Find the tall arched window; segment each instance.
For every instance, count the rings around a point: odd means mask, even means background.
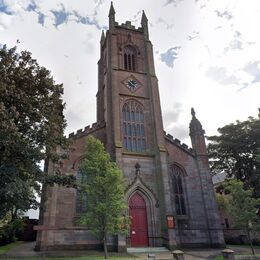
[[[129,45],[124,48],[124,68],[125,70],[136,71],[136,52],[135,48]]]
[[[146,149],[145,133],[144,122],[144,115],[142,107],[139,103],[133,100],[131,100],[124,104],[122,112],[122,125],[123,137],[124,149],[128,151],[140,152],[144,152]]]
[[[186,211],[184,194],[183,183],[183,179],[184,173],[182,169],[176,165],[173,165],[171,168],[172,182],[173,187],[173,191],[175,206],[177,215],[186,215]]]
[[[76,212],[77,214],[81,214],[86,212],[86,204],[87,198],[86,194],[81,188],[81,184],[84,183],[84,178],[86,177],[79,172],[78,172],[76,176],[76,179],[78,184],[78,188],[76,194]]]

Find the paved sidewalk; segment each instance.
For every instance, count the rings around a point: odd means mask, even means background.
[[[24,259],[31,257],[40,257],[42,254],[42,252],[35,252],[34,250],[35,242],[26,242],[12,249],[4,255],[0,255],[0,259],[10,259],[14,260],[23,258]],[[184,256],[185,260],[214,259],[216,256],[221,255],[221,249],[182,249],[185,253]],[[148,253],[154,253],[156,257],[156,260],[166,260],[173,259],[173,255],[169,250],[165,249],[162,250],[158,249],[154,249],[155,252],[153,252],[153,248],[147,248],[147,250],[139,250],[139,252],[130,252],[133,258],[129,257],[129,259],[148,259]],[[82,251],[65,250],[61,251],[54,251],[46,252],[46,256],[55,257],[71,256],[72,257],[88,255],[92,254],[95,255],[95,251]],[[251,254],[251,249],[247,247],[234,247],[230,246],[231,249],[238,253]],[[260,254],[260,249],[255,249],[256,254]],[[100,255],[100,252],[97,252],[97,255]]]
[[[214,259],[216,255],[221,255],[221,249],[205,249],[193,250],[183,249],[184,253],[185,251],[184,258],[186,260],[191,260],[210,259]],[[154,253],[156,258],[156,260],[173,260],[173,257],[172,252],[168,251],[164,252],[156,252]],[[138,258],[144,259],[148,259],[148,253],[131,253],[134,255]]]
[[[10,250],[5,254],[0,256],[1,259],[5,259],[5,257],[10,257],[8,258],[15,257],[23,258],[30,257],[39,256],[39,253],[34,251],[35,242],[26,242],[21,244],[16,247],[15,247]]]
[[[34,251],[35,242],[26,242],[12,249],[4,255],[0,256],[0,259],[21,259],[21,258],[25,259],[29,257],[40,257],[43,253]],[[191,250],[192,251],[185,250],[185,260],[213,259],[215,258],[208,258],[212,255],[216,255],[221,254],[221,250],[207,249],[209,250],[195,250],[197,251]],[[72,257],[88,255],[90,254],[90,251],[70,251],[64,250],[62,251],[54,251],[46,252],[46,256],[55,257],[71,256]],[[170,251],[166,249],[162,250],[158,250],[156,249],[154,253],[157,260],[166,260],[173,259],[173,255]],[[129,257],[129,259],[148,259],[148,252],[153,253],[153,249],[149,248],[143,252],[130,252],[133,258]]]

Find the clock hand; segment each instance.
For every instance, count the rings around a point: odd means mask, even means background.
[[[132,81],[130,81],[130,84],[133,89],[135,86],[134,82]]]
[[[129,84],[131,88],[135,88],[136,86],[136,82],[133,80],[129,80]]]

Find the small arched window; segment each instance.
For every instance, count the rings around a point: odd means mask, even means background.
[[[184,194],[183,183],[183,179],[184,173],[182,169],[176,165],[173,165],[171,168],[172,183],[173,193],[176,211],[177,215],[186,215],[185,199]]]
[[[124,104],[122,112],[122,129],[124,149],[128,151],[139,152],[144,152],[146,149],[145,133],[144,122],[144,115],[142,107],[139,103],[133,100],[131,100]]]
[[[124,69],[127,70],[132,71],[136,71],[136,52],[135,48],[129,45],[124,48]]]
[[[76,176],[76,178],[78,186],[76,194],[76,213],[78,214],[82,214],[86,212],[86,205],[87,199],[86,192],[83,191],[81,186],[85,181],[85,176],[78,172]]]

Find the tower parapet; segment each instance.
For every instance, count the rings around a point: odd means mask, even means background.
[[[123,22],[120,26],[115,20],[115,12],[116,14],[113,4],[113,2],[111,2],[109,13],[108,18],[109,16],[109,29],[112,33],[114,31],[115,27],[122,27],[127,29],[139,31],[144,33],[146,39],[149,39],[148,22],[148,20],[144,11],[143,9],[141,20],[141,27],[135,28],[135,26],[131,24],[131,21],[126,21],[124,24]]]

